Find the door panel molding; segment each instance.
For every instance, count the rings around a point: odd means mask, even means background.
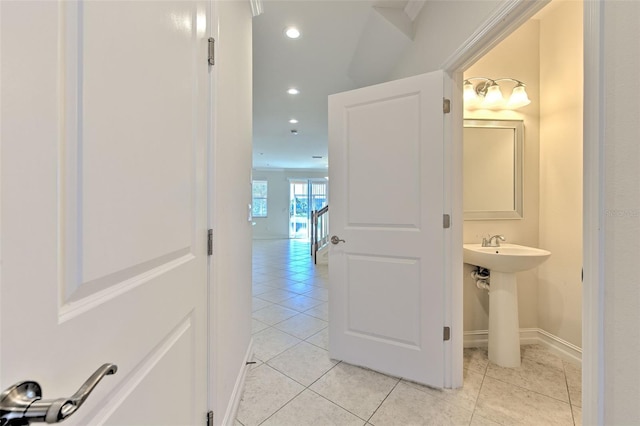
[[[118,409],[128,401],[131,397],[143,384],[145,380],[153,380],[155,375],[160,379],[160,383],[171,383],[167,376],[168,372],[160,365],[166,358],[171,356],[171,351],[190,351],[194,348],[192,341],[195,337],[193,333],[194,318],[190,315],[185,318],[172,330],[135,366],[128,371],[123,371],[126,366],[119,367],[121,374],[126,373],[126,380],[121,381],[105,398],[106,402],[93,412],[86,415],[78,424],[93,425],[101,425],[107,423]],[[189,375],[196,374],[194,364],[185,366]],[[183,418],[182,423],[196,424],[195,419],[190,422]],[[134,424],[133,419],[127,419],[129,424]],[[146,407],[141,406],[140,411],[145,412]]]
[[[414,284],[421,279],[421,264],[419,258],[348,254],[346,257],[348,281],[347,297],[348,317],[346,332],[355,337],[371,339],[388,344],[417,350],[421,349],[421,318],[420,311],[421,287]],[[390,305],[390,298],[379,296],[390,293],[401,294],[402,298],[394,300],[394,304]],[[366,310],[360,309],[366,305]],[[376,277],[376,281],[371,280]]]
[[[103,304],[124,294],[134,290],[135,288],[169,273],[173,270],[177,269],[190,262],[196,259],[192,253],[188,253],[168,261],[163,261],[158,267],[150,268],[143,264],[144,271],[136,274],[127,279],[120,279],[118,273],[113,280],[108,280],[106,288],[83,291],[88,287],[84,286],[74,293],[59,307],[58,323],[61,324],[94,309]]]
[[[414,92],[406,94],[378,99],[372,101],[344,106],[345,126],[349,133],[345,136],[347,159],[347,183],[350,195],[347,204],[347,227],[353,225],[398,228],[420,228],[421,211],[419,206],[412,202],[420,196],[420,175],[419,163],[421,147],[416,141],[420,139],[422,129],[420,115],[420,92]],[[403,187],[390,190],[388,176],[391,172],[396,180],[404,182]],[[384,119],[400,107],[408,114],[400,116],[393,114],[396,119],[391,122]],[[385,193],[385,202],[379,203],[380,193]],[[387,143],[393,143],[392,150]]]
[[[191,117],[194,99],[197,95],[196,82],[188,83],[194,86],[189,97],[179,97],[174,101],[183,103],[187,112],[179,120],[187,136],[186,142],[175,138],[159,147],[150,135],[146,141],[132,134],[119,134],[114,130],[110,136],[103,136],[101,131],[119,127],[138,128],[138,135],[152,129],[144,122],[137,124],[127,120],[126,110],[134,116],[136,106],[121,105],[117,108],[126,112],[100,119],[106,107],[99,102],[110,102],[97,95],[100,101],[87,102],[86,83],[106,85],[114,91],[120,90],[121,79],[105,80],[99,66],[85,66],[83,61],[97,51],[110,54],[92,44],[90,51],[84,46],[97,38],[86,21],[100,15],[91,2],[65,2],[62,6],[61,44],[64,48],[58,66],[63,95],[59,126],[61,130],[58,160],[58,180],[60,199],[58,215],[60,242],[59,258],[60,276],[59,323],[64,322],[194,259],[196,227],[196,197],[193,192],[196,176],[195,143]],[[164,172],[142,174],[137,170],[159,161],[163,163],[151,167]],[[149,99],[152,87],[148,86],[138,94],[140,98]],[[147,46],[160,54],[164,46],[156,43]],[[145,40],[128,40],[133,43],[146,45]],[[118,152],[119,158],[109,158],[110,152]],[[136,152],[130,151],[134,145],[141,145]],[[172,161],[161,161],[160,153]],[[188,46],[190,39],[179,41]],[[146,174],[154,176],[154,180],[146,179]],[[119,50],[116,43],[110,50]],[[146,149],[149,155],[140,157]],[[127,149],[133,158],[127,158]]]

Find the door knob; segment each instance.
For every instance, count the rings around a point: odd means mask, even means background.
[[[75,394],[68,398],[61,398],[53,400],[42,400],[42,388],[36,381],[25,381],[17,383],[0,393],[0,426],[21,426],[28,425],[32,422],[56,423],[65,419],[75,412],[81,406],[98,383],[104,376],[115,374],[117,370],[117,366],[113,364],[104,364],[93,373],[78,390]]]
[[[347,242],[344,240],[339,238],[339,237],[335,235],[331,237],[331,243],[335,245],[339,244],[341,242]]]

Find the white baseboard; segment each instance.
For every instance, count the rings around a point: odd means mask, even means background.
[[[233,425],[237,416],[238,409],[242,398],[245,382],[247,372],[251,369],[251,364],[246,364],[253,359],[253,339],[251,339],[248,346],[243,365],[238,375],[226,412],[221,424],[222,426]]]
[[[324,265],[328,264],[329,259],[328,257],[329,253],[329,249],[328,245],[324,245],[317,253],[316,256],[317,256],[316,260],[316,264],[322,264]]]
[[[531,344],[539,344],[544,346],[551,352],[568,361],[581,364],[582,356],[582,349],[577,346],[558,337],[544,330],[537,328],[529,328],[525,329],[520,329],[520,345]],[[488,330],[464,331],[464,347],[484,347],[488,346]]]

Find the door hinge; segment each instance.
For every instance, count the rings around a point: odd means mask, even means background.
[[[443,112],[446,113],[450,113],[451,111],[451,102],[449,99],[445,98],[443,98]]]
[[[443,228],[447,229],[451,227],[451,222],[450,215],[448,214],[443,214]]]
[[[443,340],[445,341],[449,341],[451,336],[450,335],[450,327],[444,327],[443,336]]]
[[[207,421],[206,425],[209,426],[213,426],[214,415],[213,411],[209,411],[207,414]]]
[[[209,37],[208,40],[208,64],[212,66],[215,65],[215,40],[213,37]]]
[[[208,230],[207,254],[210,256],[213,254],[213,230],[211,229]]]

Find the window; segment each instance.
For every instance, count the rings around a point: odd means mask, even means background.
[[[263,180],[252,180],[252,217],[267,217],[267,186],[268,188],[267,181]]]
[[[290,216],[289,225],[289,238],[306,238],[310,237],[310,230],[311,212],[320,209],[326,205],[327,197],[327,182],[323,179],[304,179],[298,180],[290,179],[290,205],[289,212]]]

